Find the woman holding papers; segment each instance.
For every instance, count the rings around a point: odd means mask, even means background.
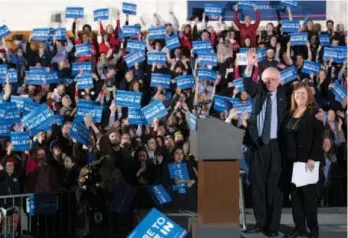
[[[289,175],[293,169],[294,163],[303,163],[303,171],[298,172],[294,170],[297,174],[292,174],[292,180],[295,179],[303,178],[306,173],[313,173],[319,171],[315,168],[320,165],[316,161],[322,162],[323,152],[321,147],[323,139],[323,123],[315,118],[316,108],[315,100],[311,90],[305,83],[298,83],[295,87],[291,96],[291,108],[289,113],[282,126],[280,140],[285,166],[284,170],[290,173],[284,173]],[[296,238],[307,234],[306,223],[310,231],[309,237],[319,237],[319,232],[317,217],[317,209],[316,184],[312,182],[307,182],[308,184],[297,188],[295,184],[291,184],[291,196],[293,217],[295,225],[294,232],[286,237]],[[301,185],[306,184],[305,180]]]

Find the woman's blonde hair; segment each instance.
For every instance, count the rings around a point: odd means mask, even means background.
[[[295,99],[295,92],[300,89],[302,88],[306,89],[307,94],[308,98],[306,106],[309,111],[313,111],[317,106],[314,96],[311,89],[308,85],[309,84],[305,83],[302,82],[295,85],[291,96],[291,107],[290,111],[292,115],[298,107],[296,102]]]

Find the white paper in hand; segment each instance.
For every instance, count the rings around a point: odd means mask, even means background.
[[[292,183],[296,185],[296,187],[300,187],[305,186],[311,184],[315,184],[318,182],[319,178],[319,172],[320,162],[315,162],[315,165],[313,170],[312,172],[308,169],[306,172],[306,163],[302,162],[296,162],[293,164],[292,179]]]

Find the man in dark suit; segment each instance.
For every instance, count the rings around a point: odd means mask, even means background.
[[[245,143],[252,152],[251,176],[252,188],[252,198],[256,223],[255,227],[247,232],[252,233],[266,232],[269,237],[277,237],[280,226],[280,223],[283,197],[283,193],[279,182],[282,169],[282,162],[277,140],[279,129],[287,113],[289,97],[287,88],[281,85],[281,78],[280,73],[276,68],[270,67],[263,71],[261,79],[262,82],[254,83],[251,77],[253,66],[256,60],[256,56],[255,49],[251,49],[247,55],[247,66],[244,73],[244,87],[246,92],[253,97],[253,109],[248,124],[246,134]],[[323,113],[317,116],[323,117]]]

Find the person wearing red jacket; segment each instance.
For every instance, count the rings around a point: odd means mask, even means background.
[[[241,23],[238,18],[238,4],[234,6],[234,11],[233,22],[236,24],[240,31],[241,41],[241,45],[244,46],[244,39],[248,37],[251,39],[251,43],[253,47],[257,47],[257,43],[256,32],[260,22],[260,15],[258,10],[257,9],[256,4],[254,4],[254,9],[256,18],[255,23],[251,24],[251,19],[249,16],[245,16],[244,21],[244,23]]]
[[[113,58],[113,54],[115,53],[115,49],[111,43],[110,40],[110,36],[109,34],[105,34],[104,36],[103,34],[103,40],[99,45],[99,49],[100,55],[103,54],[105,54],[107,59],[110,60]]]
[[[114,53],[117,53],[119,51],[121,42],[118,38],[118,34],[120,27],[120,15],[119,11],[117,11],[117,15],[116,26],[115,31],[113,27],[113,26],[109,24],[106,28],[106,31],[104,28],[102,24],[101,20],[99,20],[100,29],[100,33],[103,37],[106,33],[108,35],[109,39],[109,43]],[[100,49],[100,53],[102,53],[101,51]]]
[[[190,58],[191,53],[190,52],[192,48],[192,29],[190,25],[186,25],[184,28],[183,32],[184,33],[180,34],[180,40],[183,52],[184,55],[188,58]]]

